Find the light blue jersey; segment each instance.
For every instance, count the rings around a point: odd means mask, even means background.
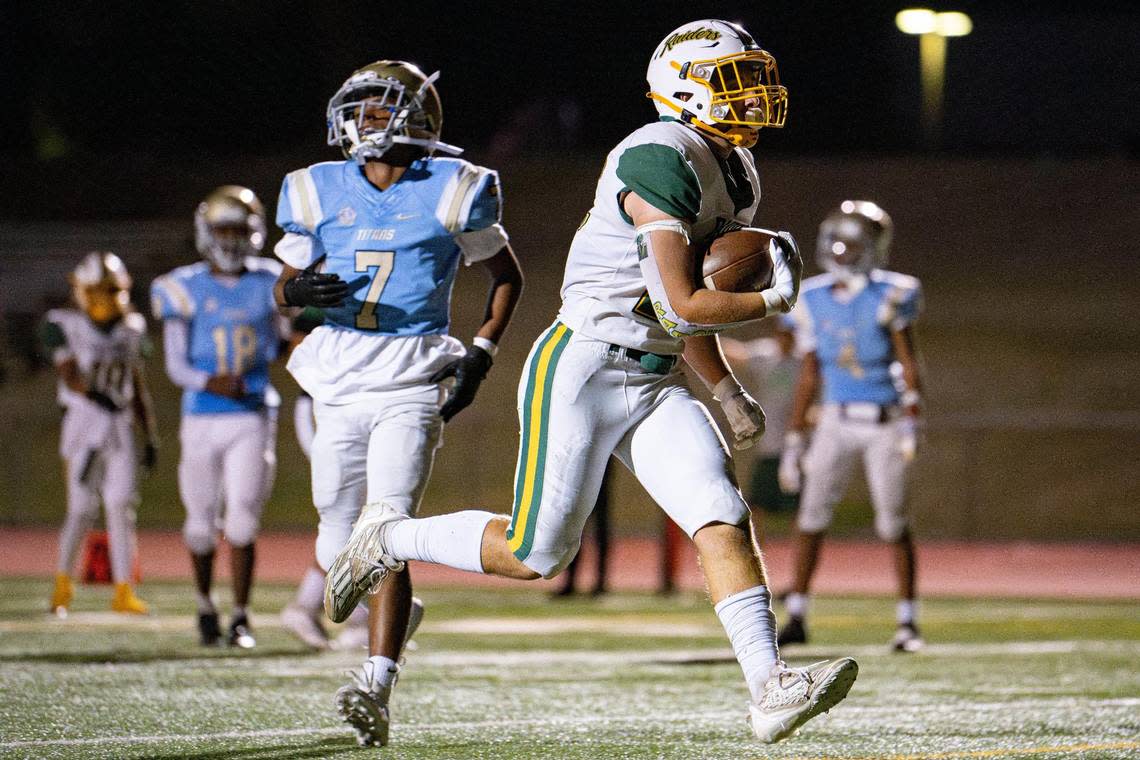
[[[188,324],[188,362],[192,368],[210,375],[228,374],[242,376],[246,391],[245,397],[239,400],[217,395],[204,390],[185,390],[181,408],[184,414],[212,414],[257,411],[264,407],[269,382],[268,365],[277,356],[279,345],[278,312],[273,295],[273,286],[280,272],[280,265],[271,259],[250,256],[242,273],[234,276],[212,274],[206,261],[180,267],[154,281],[151,287],[152,304],[155,318],[163,320],[182,320]]]
[[[409,166],[399,181],[383,192],[369,183],[355,161],[321,163],[287,174],[278,201],[277,224],[288,234],[275,251],[288,264],[300,269],[324,255],[322,271],[334,273],[350,284],[349,296],[341,307],[325,309],[325,324],[372,334],[395,336],[447,334],[449,323],[450,296],[461,252],[469,263],[493,256],[507,243],[500,224],[500,196],[498,174],[457,158],[424,158]]]
[[[825,403],[869,402],[884,405],[892,405],[898,403],[899,393],[891,379],[890,366],[896,360],[890,332],[903,329],[918,318],[923,303],[919,280],[909,276],[883,270],[872,270],[861,289],[835,288],[836,278],[831,274],[824,274],[804,280],[798,303],[792,313],[796,321],[797,349],[802,352],[814,352],[818,358],[822,379],[821,400]]]

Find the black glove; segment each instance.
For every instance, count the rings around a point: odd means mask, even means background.
[[[147,470],[153,470],[157,462],[157,444],[153,442],[147,442],[144,446],[143,454],[141,464]]]
[[[446,422],[472,403],[479,386],[492,365],[492,358],[488,352],[477,346],[471,346],[463,357],[453,361],[438,371],[430,378],[430,382],[438,383],[449,377],[455,377],[455,384],[449,399],[440,409],[441,418]]]
[[[349,285],[336,274],[317,272],[316,269],[326,256],[322,255],[298,274],[284,283],[283,290],[286,306],[310,306],[320,308],[330,308],[340,306],[348,295]]]
[[[119,405],[105,393],[95,389],[89,389],[85,395],[88,399],[109,412],[116,412],[120,411]]]

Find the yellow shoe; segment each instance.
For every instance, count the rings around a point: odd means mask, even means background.
[[[57,573],[55,577],[55,584],[50,604],[50,611],[60,617],[66,617],[68,609],[73,597],[74,587],[71,579],[66,573]]]
[[[124,582],[115,584],[115,594],[111,604],[111,609],[116,612],[144,615],[149,613],[149,607],[145,602],[136,596],[129,583]]]

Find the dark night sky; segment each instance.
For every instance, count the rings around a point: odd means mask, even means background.
[[[741,21],[777,59],[790,99],[788,126],[761,136],[765,155],[826,157],[920,152],[920,96],[917,39],[897,32],[892,19],[905,2],[758,2],[550,3],[478,2],[456,3],[165,0],[159,3],[13,0],[0,27],[0,68],[8,102],[0,113],[6,171],[0,174],[0,191],[9,199],[0,216],[15,219],[168,214],[171,173],[224,164],[254,173],[256,161],[274,168],[336,157],[324,144],[325,104],[351,70],[378,58],[405,58],[443,74],[439,84],[445,112],[444,139],[469,149],[468,155],[501,166],[515,158],[578,150],[594,157],[654,115],[643,79],[648,56],[669,30],[702,16]],[[1137,155],[1140,150],[1140,9],[1140,3],[1082,2],[1059,5],[972,0],[929,4],[937,10],[965,10],[974,18],[974,34],[950,41],[942,150],[961,156]]]

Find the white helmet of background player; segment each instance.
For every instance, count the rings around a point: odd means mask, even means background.
[[[772,55],[761,49],[749,33],[739,25],[720,20],[706,19],[685,24],[667,35],[657,47],[648,66],[647,77],[650,89],[647,96],[653,100],[659,114],[675,118],[707,133],[726,138],[737,146],[750,147],[756,142],[761,127],[784,127],[787,111],[787,90],[780,84],[776,62]]]
[[[245,257],[256,255],[262,250],[266,239],[266,226],[263,206],[253,191],[248,188],[234,185],[227,185],[215,189],[196,208],[194,219],[196,248],[203,258],[222,272],[235,273],[241,271]]]
[[[847,200],[825,218],[820,226],[816,249],[816,261],[821,268],[842,277],[869,273],[872,269],[886,265],[893,232],[891,217],[873,201]]]
[[[92,321],[101,325],[110,324],[124,317],[130,310],[130,291],[132,280],[122,260],[112,252],[94,251],[86,254],[69,276],[73,299]]]
[[[397,165],[406,165],[416,158],[438,151],[459,155],[462,149],[441,142],[442,110],[439,95],[433,83],[439,78],[439,71],[427,76],[415,64],[393,60],[382,60],[370,64],[354,72],[329,101],[327,110],[328,144],[339,146],[346,158],[352,158],[362,165],[369,160],[378,160],[397,146],[401,146],[388,160]],[[387,122],[381,126],[366,126],[366,115],[373,116],[380,110],[388,111]]]

